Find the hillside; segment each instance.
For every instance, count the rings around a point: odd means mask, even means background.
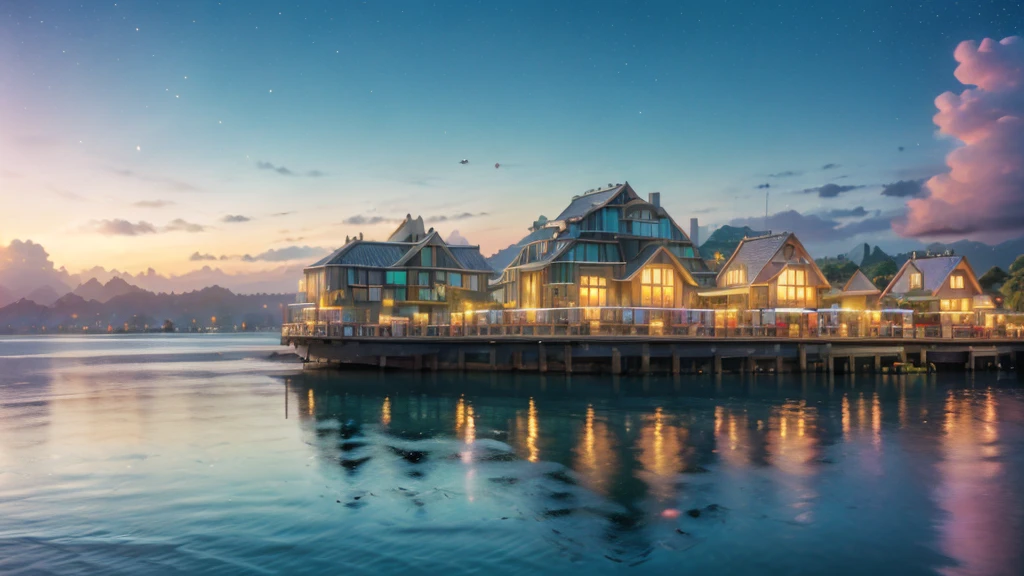
[[[951,250],[958,255],[966,256],[973,268],[979,275],[995,266],[1006,270],[1018,256],[1024,254],[1024,237],[1004,242],[994,246],[978,242],[965,240],[949,243],[937,243],[929,244],[924,250],[934,253],[942,253],[947,250]],[[901,266],[910,258],[910,253],[903,253],[893,256],[897,264]]]
[[[280,326],[283,308],[295,300],[293,294],[272,294],[238,295],[217,285],[200,290],[179,294],[158,294],[132,287],[131,291],[114,296],[105,302],[86,299],[76,293],[67,293],[48,307],[24,298],[0,309],[0,332],[8,333],[46,331],[70,331],[74,332],[120,330],[140,331],[157,329],[166,320],[171,320],[180,331],[214,328],[223,330],[249,330]]]
[[[101,303],[107,302],[114,297],[129,293],[142,291],[142,289],[130,284],[119,277],[113,277],[105,284],[101,284],[95,277],[77,287],[72,293],[81,297],[85,300],[94,300]]]
[[[743,238],[764,235],[765,232],[752,230],[750,227],[736,227],[728,225],[724,225],[714,231],[703,244],[699,247],[700,255],[706,260],[713,260],[716,253],[720,253],[722,257],[723,261],[728,259],[732,254]]]

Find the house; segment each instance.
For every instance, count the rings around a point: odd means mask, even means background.
[[[641,199],[627,182],[594,189],[575,197],[555,219],[535,222],[528,235],[516,245],[521,249],[492,286],[493,298],[509,308],[539,309],[544,308],[607,307],[683,308],[694,305],[698,286],[711,283],[713,279],[689,238],[660,204],[660,193],[651,193],[647,200]]]
[[[744,310],[785,308],[814,309],[818,307],[823,293],[829,289],[830,285],[802,244],[794,234],[786,232],[742,239],[730,258],[725,262],[717,276],[715,289],[702,291],[701,295],[711,307]]]
[[[920,257],[915,253],[905,263],[882,293],[881,298],[910,304],[920,312],[969,312],[975,310],[975,298],[984,294],[973,271],[965,257],[951,254]]]
[[[881,292],[861,270],[857,269],[853,275],[838,292],[827,294],[826,299],[837,300],[841,309],[853,311],[863,311],[875,308]]]
[[[414,219],[409,214],[386,241],[365,241],[361,237],[348,239],[343,247],[305,269],[303,286],[300,296],[306,304],[315,306],[320,316],[339,321],[377,323],[384,317],[414,318],[433,324],[447,323],[452,310],[462,311],[467,302],[488,302],[488,279],[492,272],[477,246],[448,245],[434,229],[425,230],[422,218]]]

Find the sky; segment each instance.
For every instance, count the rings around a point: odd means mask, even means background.
[[[797,231],[816,256],[842,253],[864,240],[895,252],[935,239],[974,239],[992,243],[1024,235],[1024,91],[1022,43],[1007,39],[1022,34],[1024,8],[1016,2],[550,2],[283,2],[141,1],[69,2],[5,2],[0,8],[0,248],[41,244],[50,265],[100,276],[112,270],[206,281],[216,277],[280,282],[353,234],[382,240],[405,214],[421,215],[446,236],[454,231],[489,254],[518,240],[538,215],[556,216],[575,193],[626,180],[642,195],[659,190],[663,204],[685,229],[693,216],[706,225],[739,224]]]

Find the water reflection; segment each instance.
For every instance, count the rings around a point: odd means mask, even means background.
[[[291,372],[287,378],[270,377],[271,367],[235,360],[113,365],[37,361],[0,390],[0,570],[18,566],[58,572],[69,541],[81,546],[97,571],[128,571],[157,561],[178,571],[255,570],[324,572],[343,564],[361,572],[461,571],[475,566],[490,572],[615,572],[633,566],[638,574],[677,571],[684,562],[694,573],[738,573],[757,565],[771,572],[830,573],[838,566],[848,573],[1023,574],[1024,504],[1018,490],[1024,480],[1024,388],[986,375],[818,379],[814,377],[611,378],[332,372]],[[168,548],[144,548],[140,542],[169,542]]]

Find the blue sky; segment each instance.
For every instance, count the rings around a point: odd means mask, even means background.
[[[868,217],[888,217],[903,210],[904,199],[880,196],[883,185],[937,175],[957,141],[936,136],[934,100],[940,93],[964,89],[954,76],[953,51],[962,40],[1018,35],[1024,12],[1017,3],[753,2],[121,2],[7,2],[0,12],[0,211],[8,215],[0,228],[0,245],[18,237],[42,243],[58,265],[182,273],[210,263],[189,258],[195,252],[229,257],[216,265],[239,273],[281,264],[230,257],[300,246],[330,249],[350,234],[384,237],[392,224],[358,225],[344,223],[417,214],[435,218],[444,233],[457,229],[488,254],[518,239],[539,213],[552,217],[576,194],[602,184],[627,180],[642,194],[657,190],[678,222],[697,215],[705,225],[764,215],[764,184],[770,184],[772,213],[792,210],[803,216],[864,207]],[[918,243],[866,225],[862,236],[837,235],[807,242],[818,255],[839,252],[864,239],[893,249]],[[827,199],[810,190],[829,184],[852,188]],[[222,222],[229,215],[246,217],[245,222]]]

